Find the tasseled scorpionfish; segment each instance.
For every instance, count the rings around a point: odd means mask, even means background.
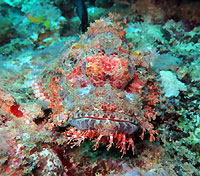
[[[87,138],[96,142],[95,147],[96,149],[100,143],[107,143],[108,151],[112,145],[121,148],[122,157],[126,152],[131,146],[134,153],[134,145],[133,134],[139,128],[143,130],[141,136],[142,140],[145,132],[148,131],[150,135],[150,141],[154,140],[156,132],[150,121],[156,117],[156,105],[159,100],[159,92],[155,78],[152,74],[150,67],[149,60],[151,60],[151,53],[144,53],[137,51],[133,51],[132,44],[126,42],[126,30],[123,29],[122,22],[118,16],[110,14],[108,18],[98,20],[90,26],[85,34],[80,36],[79,42],[71,42],[61,60],[60,64],[54,70],[54,74],[46,74],[45,78],[49,77],[46,81],[46,88],[42,82],[34,80],[30,85],[34,90],[36,96],[49,102],[49,106],[53,112],[49,123],[51,127],[70,125],[63,134],[67,143],[73,146],[79,145]]]

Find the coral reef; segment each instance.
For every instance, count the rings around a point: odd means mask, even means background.
[[[195,1],[177,1],[171,0],[167,1],[163,0],[159,1],[153,0],[113,0],[116,4],[122,5],[126,5],[130,7],[128,10],[129,13],[137,13],[142,16],[142,20],[146,21],[150,21],[155,24],[162,23],[167,19],[184,20],[188,25],[189,26],[193,27],[191,26],[199,25],[200,21],[199,17],[200,11],[198,7],[200,6],[199,2]]]
[[[161,78],[163,89],[164,92],[166,97],[173,97],[171,96],[177,97],[179,94],[179,90],[183,91],[187,91],[187,89],[186,85],[178,80],[177,79],[176,77],[172,72],[168,71],[160,71]]]
[[[0,133],[1,135],[0,156],[1,160],[1,173],[4,173],[4,175],[20,175],[27,174],[33,172],[37,175],[49,175],[53,173],[60,173],[63,169],[61,162],[57,156],[51,151],[50,146],[51,139],[53,136],[50,131],[48,132],[42,125],[37,125],[33,122],[35,118],[44,117],[44,113],[42,111],[41,106],[31,104],[31,108],[26,105],[25,107],[16,104],[16,100],[7,92],[1,89],[0,105],[1,123]],[[38,111],[38,114],[34,113]]]
[[[2,47],[0,49],[1,54],[6,55],[12,54],[16,50],[20,50],[27,47],[31,45],[34,46],[43,45],[47,46],[56,41],[59,40],[60,36],[61,25],[65,23],[66,19],[62,16],[60,9],[56,8],[51,1],[45,1],[45,3],[42,1],[4,1],[3,5],[2,5],[1,9],[3,16],[2,24],[4,23],[1,28],[3,29],[2,34],[6,31],[10,33],[5,34],[11,36],[9,37],[15,38],[9,43],[8,43]],[[5,35],[0,35],[3,37]]]
[[[0,4],[1,29],[0,36],[0,80],[0,175],[4,176],[11,175],[81,175],[86,176],[109,175],[136,175],[148,176],[152,175],[193,176],[200,175],[200,162],[199,158],[200,138],[200,106],[199,102],[200,78],[199,66],[200,62],[199,52],[200,48],[199,39],[200,34],[198,1],[191,1],[119,0],[86,0],[90,26],[84,36],[79,29],[80,22],[74,9],[72,0],[66,1],[57,0],[53,1],[20,1],[2,0]],[[108,14],[111,12],[121,14],[116,15]]]

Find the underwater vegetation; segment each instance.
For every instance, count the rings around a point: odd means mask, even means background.
[[[60,175],[64,176],[71,175],[95,176],[104,175],[123,176],[134,175],[195,176],[200,175],[200,161],[199,157],[200,139],[200,106],[199,102],[200,78],[200,59],[199,55],[200,45],[199,39],[200,33],[198,9],[185,14],[192,3],[169,1],[168,4],[150,0],[132,1],[108,0],[85,1],[88,19],[81,20],[81,10],[76,14],[72,1],[13,1],[5,0],[0,3],[1,20],[0,77],[0,175]],[[77,9],[82,1],[76,1]],[[180,14],[171,12],[178,9]],[[171,11],[167,7],[171,4]],[[194,4],[199,4],[195,0]]]

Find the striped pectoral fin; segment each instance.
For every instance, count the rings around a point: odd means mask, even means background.
[[[34,96],[39,99],[43,101],[51,102],[50,101],[50,99],[47,92],[44,87],[43,87],[41,82],[40,80],[36,80],[37,76],[35,79],[29,80],[24,83],[24,87],[28,88],[28,87],[32,88]]]

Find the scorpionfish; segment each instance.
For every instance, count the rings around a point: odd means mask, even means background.
[[[79,146],[87,138],[95,142],[94,146],[97,149],[100,143],[107,144],[108,151],[113,145],[121,149],[122,156],[126,153],[126,149],[132,148],[134,154],[134,132],[141,128],[141,136],[142,140],[147,130],[150,135],[150,141],[154,140],[157,133],[152,124],[151,120],[156,118],[156,108],[159,101],[159,90],[157,85],[155,76],[153,75],[150,67],[151,53],[134,51],[131,43],[127,43],[126,36],[126,30],[123,28],[124,22],[118,15],[109,14],[108,18],[103,18],[92,23],[85,34],[81,35],[78,41],[73,41],[67,44],[67,49],[60,59],[60,63],[51,71],[47,72],[42,81],[38,80],[31,80],[29,86],[33,88],[34,92],[37,97],[46,101],[53,112],[50,118],[49,125],[52,129],[57,126],[66,127],[64,134],[65,141],[73,146]]]

